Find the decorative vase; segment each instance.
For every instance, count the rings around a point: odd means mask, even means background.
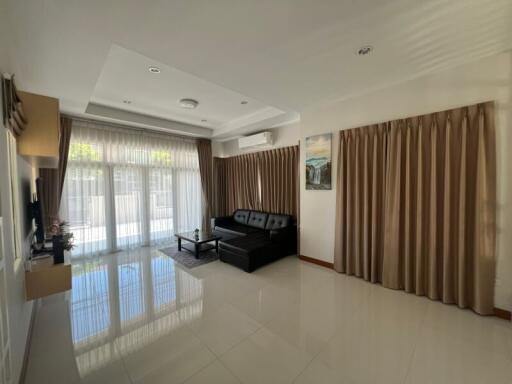
[[[63,236],[61,235],[54,235],[52,239],[53,250],[54,264],[59,264],[64,263],[64,255],[63,240]]]

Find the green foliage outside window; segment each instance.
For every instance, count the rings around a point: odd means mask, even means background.
[[[82,160],[96,161],[100,160],[100,155],[99,151],[90,144],[86,143],[73,143],[70,145],[68,159],[71,160]]]
[[[171,153],[167,151],[161,151],[153,150],[155,151],[151,151],[151,157],[153,162],[161,164],[170,165],[172,161]]]

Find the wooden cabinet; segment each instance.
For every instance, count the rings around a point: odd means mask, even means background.
[[[53,264],[53,257],[49,257],[47,258],[35,261],[30,261],[30,269],[25,271],[25,283],[26,297],[27,301],[50,295],[56,293],[70,290],[72,286],[71,271],[71,266],[68,260],[67,262],[60,264]]]
[[[17,92],[23,104],[23,108],[28,122],[23,132],[17,139],[18,153],[29,158],[34,166],[40,168],[55,168],[58,166],[59,154],[60,124],[59,100],[54,98],[21,91]]]

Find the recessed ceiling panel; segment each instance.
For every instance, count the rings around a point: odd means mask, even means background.
[[[95,104],[161,118],[215,129],[230,126],[251,116],[263,115],[263,117],[281,115],[285,112],[251,98],[195,76],[151,59],[135,52],[116,45],[112,45],[93,92],[90,102]],[[183,99],[193,99],[198,103],[196,108],[184,108],[179,101]]]

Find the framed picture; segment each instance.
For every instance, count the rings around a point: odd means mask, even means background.
[[[331,179],[332,175],[331,168],[332,161],[331,157],[332,133],[329,133],[306,138],[305,145],[306,156],[305,160],[306,190],[331,190]]]

